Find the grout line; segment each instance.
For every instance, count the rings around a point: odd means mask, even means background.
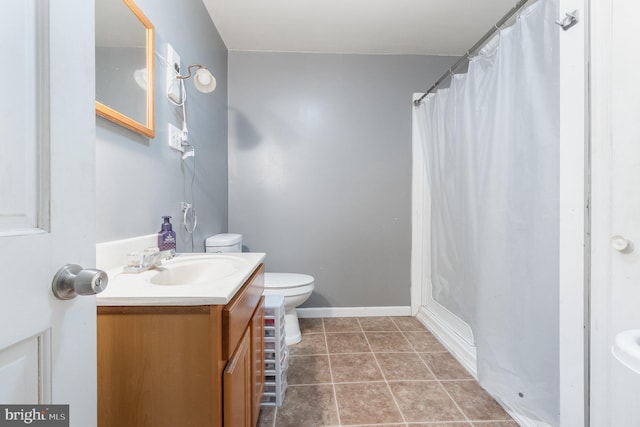
[[[348,424],[343,427],[370,427],[374,426],[377,427],[392,426],[396,426],[402,424],[406,426],[415,426],[419,425],[421,427],[425,425],[433,424],[435,426],[439,427],[444,426],[446,427],[446,424],[451,422],[445,421],[443,425],[442,422],[437,422],[415,423],[403,423],[399,422],[391,423],[386,423],[364,424]],[[324,427],[333,427],[331,426],[321,426]],[[456,423],[456,421],[452,421],[451,423]]]
[[[389,392],[402,418],[404,426],[408,426],[406,417],[405,417],[403,412],[398,403],[388,382],[385,374],[378,361],[375,353],[367,337],[366,333],[364,333],[365,339],[372,353],[376,364],[383,378]],[[359,324],[360,324],[359,318],[356,318]]]
[[[418,352],[413,346],[410,341],[410,343],[414,349],[415,352],[421,362],[425,365],[436,381],[440,382],[440,380],[430,367],[426,362],[420,355],[421,352]]]
[[[408,332],[429,332],[428,329],[418,331],[408,330],[402,330],[395,321],[391,319],[400,331],[365,331],[359,317],[356,317],[360,331],[336,331],[326,332],[325,318],[321,318],[321,331],[308,332],[308,334],[322,334],[326,353],[316,354],[307,354],[289,355],[293,357],[314,356],[327,356],[331,383],[321,383],[288,385],[292,387],[314,385],[327,385],[331,384],[333,392],[338,424],[332,427],[341,427],[345,426],[342,422],[339,408],[337,392],[337,385],[346,384],[368,384],[375,383],[380,384],[384,382],[403,420],[395,423],[375,424],[381,426],[402,425],[409,427],[417,424],[407,420],[390,386],[394,382],[425,382],[438,383],[439,389],[443,391],[463,416],[464,420],[458,421],[467,424],[471,427],[473,422],[445,387],[444,384],[455,382],[477,382],[474,378],[454,379],[442,379],[438,378],[428,364],[420,355],[431,353],[451,353],[447,350],[431,351],[419,351],[415,345],[407,337]],[[400,332],[409,343],[412,350],[408,351],[391,351],[379,353],[395,353],[416,354],[422,363],[432,375],[434,379],[430,380],[406,379],[388,380],[377,358],[378,352],[374,352],[367,335],[368,332],[378,333],[382,332],[395,333]],[[350,354],[373,354],[375,362],[382,375],[383,381],[354,381],[337,383],[333,373],[331,355],[348,355]],[[362,333],[370,351],[362,352],[330,353],[328,349],[328,334],[338,334],[340,333]],[[274,410],[273,427],[277,427],[277,422],[278,407]],[[438,424],[436,421],[417,423],[421,425]],[[348,424],[352,427],[361,426],[366,426],[370,424]],[[493,422],[507,422],[512,420],[501,419]],[[491,420],[482,420],[487,422]]]
[[[426,380],[419,380],[421,379],[411,380],[412,379],[406,380],[402,379],[398,380],[386,380],[382,379],[384,380],[361,381],[352,381],[336,382],[336,384],[367,384],[388,383],[411,382],[434,382],[438,381],[436,379]]]
[[[316,356],[321,356],[329,354],[339,355],[352,354],[370,354],[374,352],[369,351],[361,351],[359,352],[355,351],[353,352],[343,352],[337,353],[339,352],[327,353],[308,353],[290,354],[290,357]],[[412,350],[398,351],[377,351],[374,353],[379,353],[383,354],[388,353],[401,353],[412,354],[416,352],[413,348]],[[420,351],[417,353],[431,354],[442,353],[446,353],[451,354],[446,351]],[[468,380],[472,380],[470,378],[466,378]]]
[[[410,340],[409,340],[405,334],[405,332],[415,332],[413,331],[401,331],[403,336],[409,343],[415,354],[431,373],[441,389],[443,390],[463,416],[467,422],[471,425],[471,421],[466,414],[442,384],[441,380],[439,379],[420,355],[420,353]],[[409,426],[409,424],[406,425]]]
[[[468,422],[471,423],[471,421],[465,412],[451,395],[448,391],[443,385],[441,380],[438,379],[437,382],[440,387],[446,394],[454,404],[456,407]]]
[[[324,385],[331,385],[335,383],[332,381],[329,382],[310,383],[298,384],[288,384],[287,389],[290,387],[292,388],[309,386]]]
[[[433,376],[435,380],[435,382],[437,382],[440,387],[447,395],[454,404],[456,407],[469,423],[471,426],[471,423],[465,412],[464,412],[453,398],[443,386],[441,381],[426,362],[420,355],[418,351],[416,350],[416,354],[420,360],[427,368]]]
[[[441,380],[439,379],[420,355],[418,351],[411,341],[408,339],[404,333],[405,331],[402,331],[404,337],[409,343],[418,357],[427,368],[432,374],[440,387],[446,394],[454,404],[456,407],[464,417],[467,422],[471,423],[471,421],[466,414],[451,395],[446,389],[443,385]],[[407,332],[413,332],[411,331],[406,331]]]
[[[342,426],[342,422],[341,420],[339,408],[337,395],[336,386],[333,374],[331,360],[331,356],[328,350],[328,343],[326,334],[326,330],[324,326],[324,318],[322,319],[323,329],[323,333],[327,354],[328,363],[331,381],[333,391],[337,417],[338,419],[338,426]]]

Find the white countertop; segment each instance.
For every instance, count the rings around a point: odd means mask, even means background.
[[[228,303],[265,258],[265,253],[190,253],[186,254],[177,254],[173,259],[165,261],[157,268],[140,273],[132,274],[123,273],[123,266],[117,267],[107,271],[109,282],[106,290],[96,296],[97,306],[168,306],[223,305]],[[212,280],[201,280],[188,284],[157,284],[151,283],[155,276],[167,270],[180,265],[184,266],[215,259],[222,260],[227,259],[233,261],[234,270]]]

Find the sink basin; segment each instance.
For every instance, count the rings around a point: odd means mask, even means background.
[[[640,374],[640,329],[634,329],[632,330],[628,330],[618,333],[615,338],[612,350],[613,355],[624,365],[628,368],[637,373]]]
[[[107,289],[96,296],[96,303],[101,306],[176,306],[221,305],[227,304],[250,276],[263,261],[266,254],[262,253],[190,253],[186,254],[178,254],[172,259],[163,261],[158,267],[135,274],[123,273],[123,266],[117,266],[108,271],[110,281]]]
[[[157,273],[150,278],[150,283],[157,285],[177,286],[182,285],[212,284],[216,280],[233,275],[246,266],[247,261],[242,258],[219,256],[214,258],[210,257],[190,257],[186,259],[178,259],[171,260],[156,268]]]

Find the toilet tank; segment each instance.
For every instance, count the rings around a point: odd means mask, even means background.
[[[224,233],[212,236],[206,239],[205,246],[206,253],[238,252],[242,252],[242,235],[233,233]]]

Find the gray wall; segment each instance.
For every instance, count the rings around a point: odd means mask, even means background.
[[[203,251],[205,236],[226,231],[228,210],[227,161],[227,51],[201,0],[137,0],[137,5],[154,24],[156,31],[155,67],[156,71],[155,109],[156,138],[149,139],[134,133],[101,118],[96,117],[97,243],[153,233],[159,231],[162,215],[173,215],[174,230],[178,233],[178,251],[191,251],[191,238],[182,228],[180,205],[182,200],[194,201],[198,216],[198,228],[194,234],[194,250]],[[191,196],[190,183],[193,170],[193,157],[182,163],[178,152],[170,149],[167,142],[167,124],[172,123],[181,128],[182,110],[169,102],[165,96],[166,48],[168,41],[181,56],[183,70],[190,63],[205,64],[217,78],[218,87],[212,94],[202,94],[195,89],[191,81],[187,82],[188,99],[187,110],[190,142],[196,146],[196,176]]]
[[[316,290],[305,306],[320,307],[410,306],[411,192],[411,94],[425,89],[456,59],[449,57],[263,53],[230,51],[229,57],[229,231],[243,233],[246,250],[267,252],[267,271],[311,273],[316,279]]]

